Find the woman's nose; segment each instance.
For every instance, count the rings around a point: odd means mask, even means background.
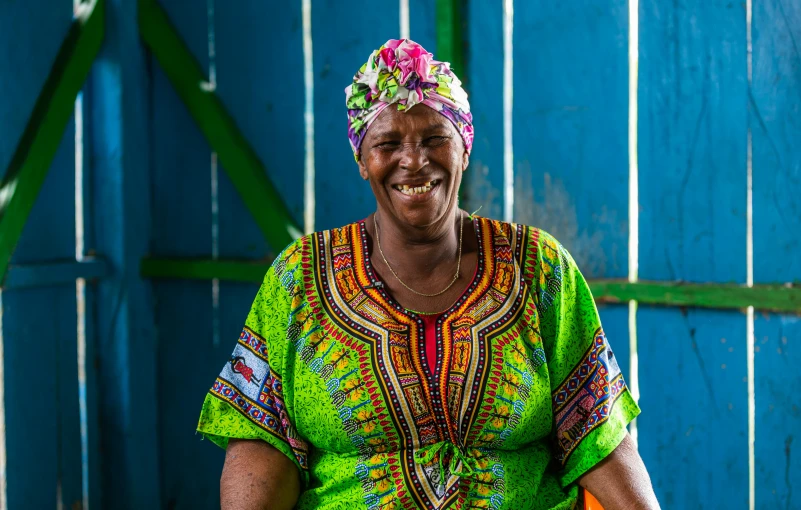
[[[428,159],[425,149],[420,144],[412,143],[402,144],[400,166],[405,169],[411,172],[415,172],[420,170],[428,164]]]

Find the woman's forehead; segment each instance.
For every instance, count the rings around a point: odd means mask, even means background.
[[[455,129],[449,120],[428,106],[422,105],[417,105],[405,111],[400,111],[392,107],[388,107],[383,110],[368,130],[367,135],[379,136],[386,134],[407,132],[411,130],[417,132],[440,131],[444,129],[450,131]]]

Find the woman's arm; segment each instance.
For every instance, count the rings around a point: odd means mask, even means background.
[[[653,490],[649,476],[633,441],[627,433],[623,440],[614,451],[580,478],[577,482],[594,496],[601,504],[605,510],[659,510],[659,506]]]
[[[226,451],[226,457],[220,482],[221,502],[221,510],[291,510],[299,497],[300,487],[298,468],[285,455],[264,441],[258,440],[244,440],[230,439]]]

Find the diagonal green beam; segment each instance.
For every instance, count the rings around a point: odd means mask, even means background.
[[[635,283],[619,280],[589,280],[589,285],[597,302],[614,303],[635,300],[644,303],[664,306],[712,308],[717,309],[742,309],[752,306],[759,310],[796,313],[801,313],[801,287],[790,285],[756,285],[750,288],[734,284],[705,284],[678,282],[662,282],[642,281]],[[164,278],[209,280],[217,278],[221,280],[259,283],[270,266],[270,261],[253,261],[190,259],[145,258],[140,267],[141,276],[151,278]]]
[[[74,112],[75,102],[102,44],[104,32],[104,0],[95,0],[81,4],[67,35],[59,50],[52,68],[38,97],[28,123],[0,184],[0,281],[4,278],[14,249],[22,233],[25,224],[57,151],[68,123]]]
[[[264,166],[217,96],[203,87],[207,80],[201,67],[170,22],[166,13],[155,0],[138,0],[140,35],[159,63],[212,148],[217,154],[222,165],[273,250],[280,250],[301,235],[301,231],[292,218],[288,209],[268,177]]]

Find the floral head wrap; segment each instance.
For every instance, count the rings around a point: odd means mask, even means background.
[[[348,112],[348,134],[355,158],[359,160],[362,141],[370,125],[387,106],[397,103],[398,111],[405,111],[417,104],[425,104],[450,120],[462,137],[466,149],[469,155],[474,137],[471,113],[467,97],[459,79],[451,70],[449,63],[434,60],[433,55],[418,44],[408,39],[399,40],[391,39],[372,53],[368,60],[355,75],[352,84],[345,89]]]

